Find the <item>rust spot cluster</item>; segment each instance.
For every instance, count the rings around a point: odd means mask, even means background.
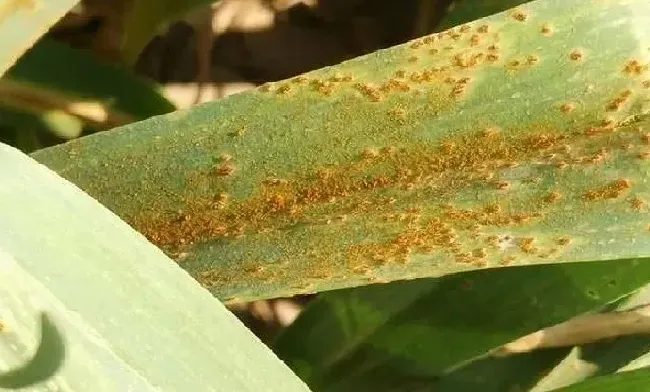
[[[620,179],[609,183],[604,186],[587,192],[583,195],[583,199],[587,201],[596,201],[610,199],[614,199],[618,198],[624,194],[632,185],[631,181],[627,179]]]
[[[648,64],[642,64],[639,60],[633,59],[626,62],[622,71],[626,74],[630,76],[639,76],[645,73],[648,69]]]
[[[547,164],[559,169],[575,164],[598,164],[606,161],[612,153],[606,149],[580,148],[572,155],[570,147],[574,141],[610,137],[616,129],[616,120],[607,117],[601,125],[568,132],[544,130],[521,134],[501,132],[497,127],[446,138],[438,143],[424,143],[403,148],[399,145],[373,146],[352,153],[349,161],[287,173],[285,179],[269,179],[262,181],[252,195],[242,199],[230,196],[221,189],[211,197],[185,199],[185,208],[175,212],[145,211],[131,222],[153,242],[167,250],[218,239],[231,240],[248,236],[267,236],[278,242],[284,254],[280,261],[250,260],[233,268],[202,272],[199,281],[208,286],[236,280],[239,273],[270,282],[286,275],[286,263],[307,260],[302,272],[306,278],[296,283],[307,288],[309,279],[329,279],[347,271],[364,274],[372,281],[377,267],[391,263],[404,264],[415,254],[444,254],[459,263],[485,267],[490,259],[507,266],[521,257],[550,257],[572,242],[568,237],[557,238],[549,249],[543,249],[544,242],[531,237],[510,238],[517,256],[505,253],[502,238],[493,233],[505,228],[533,224],[542,219],[562,201],[569,199],[591,202],[621,198],[633,185],[629,179],[619,179],[579,194],[562,194],[556,191],[538,195],[530,204],[513,209],[506,204],[489,203],[475,209],[453,206],[414,206],[405,195],[424,195],[444,199],[470,187],[478,187],[497,197],[515,195],[520,187],[540,182],[531,177],[530,181],[503,176],[504,170],[532,162]],[[352,76],[339,74],[326,78],[299,76],[277,87],[276,94],[289,94],[302,86],[309,86],[323,96],[330,96],[340,87],[352,88],[372,102],[382,101],[391,94],[422,90],[413,84],[436,82],[452,100],[465,96],[472,83],[471,69],[499,60],[499,46],[490,40],[488,24],[476,28],[466,25],[451,31],[422,38],[411,43],[410,49],[421,51],[405,57],[403,66],[388,80],[376,84],[353,80]],[[345,246],[328,242],[327,237],[314,249],[299,249],[283,238],[291,228],[325,226],[344,229],[359,222],[380,226],[382,237]],[[197,185],[214,184],[236,173],[232,157],[222,154],[219,164],[196,176]],[[437,54],[458,47],[467,47],[451,54],[435,67],[419,66],[411,71],[409,63],[430,61],[421,54]],[[606,104],[606,111],[617,111],[631,99],[632,91],[626,89]],[[540,59],[535,53],[510,61],[505,66],[516,67],[536,65]],[[644,73],[648,66],[632,59],[625,66],[624,73],[635,76]],[[386,111],[390,119],[403,123],[408,115],[405,108],[397,106]],[[627,201],[634,210],[645,209],[645,201],[633,196]],[[575,110],[575,103],[566,102],[552,108],[568,114]],[[568,53],[572,61],[582,61],[585,55],[579,48]],[[528,15],[518,10],[511,17],[520,22],[528,21]],[[650,135],[641,134],[641,142],[650,146]],[[543,25],[542,34],[551,35],[551,26]],[[259,89],[271,91],[271,84]],[[452,40],[455,46],[443,43]]]
[[[606,109],[608,111],[618,111],[629,99],[632,95],[632,91],[628,89],[620,93],[620,94],[607,104]]]
[[[628,200],[630,205],[633,209],[637,211],[641,211],[645,209],[647,206],[647,202],[636,196],[635,196],[633,197],[632,197]]]
[[[574,49],[570,52],[569,57],[572,61],[580,61],[584,60],[585,55],[583,51],[580,49]]]
[[[544,201],[548,203],[555,203],[562,199],[562,195],[558,192],[557,191],[553,191],[544,197]]]
[[[444,142],[439,146],[420,146],[414,149],[404,150],[391,148],[362,150],[359,162],[334,167],[319,169],[314,173],[294,176],[289,179],[262,182],[258,195],[246,200],[237,200],[220,192],[211,199],[188,199],[185,211],[165,215],[158,211],[137,217],[134,221],[135,226],[157,245],[165,247],[191,244],[221,237],[235,238],[250,233],[274,232],[285,226],[294,224],[309,218],[311,210],[317,211],[321,205],[336,211],[335,216],[323,220],[331,221],[342,215],[350,216],[393,209],[391,200],[380,201],[372,192],[382,189],[409,190],[434,187],[442,192],[489,180],[499,168],[506,168],[525,157],[560,145],[565,138],[561,135],[542,133],[521,138],[516,141],[510,140],[494,129]],[[219,175],[230,175],[233,171],[228,162],[218,168]],[[535,215],[517,215],[507,218],[514,222],[524,222]],[[376,166],[382,167],[382,174],[368,175],[364,173]],[[479,223],[486,223],[486,217],[465,214]],[[449,212],[447,218],[460,219],[459,213]]]
[[[575,104],[571,103],[564,103],[560,105],[560,111],[567,114],[573,112],[575,109]]]
[[[217,167],[215,170],[215,174],[219,176],[229,176],[233,174],[235,170],[235,166],[229,163],[227,163]]]
[[[524,22],[528,20],[528,14],[520,10],[515,10],[511,15],[513,19],[520,22]]]
[[[377,102],[381,101],[383,97],[379,89],[368,83],[364,83],[358,82],[360,83],[355,83],[354,87],[373,102]]]

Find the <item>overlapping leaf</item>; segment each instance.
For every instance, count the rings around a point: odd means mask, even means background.
[[[118,218],[71,184],[16,150],[0,144],[0,267],[0,306],[2,310],[0,350],[3,369],[17,369],[12,373],[0,375],[2,386],[21,386],[31,379],[38,380],[56,370],[54,377],[34,387],[39,390],[65,389],[103,391],[308,391],[304,384],[221,304],[160,251]],[[32,357],[32,352],[38,345],[38,315],[45,311],[63,338],[48,336],[50,349],[35,357],[38,366],[20,367]],[[62,366],[58,370],[62,349],[58,340],[62,340],[66,355]]]

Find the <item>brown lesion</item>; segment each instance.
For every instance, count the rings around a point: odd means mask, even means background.
[[[574,49],[569,53],[569,58],[574,61],[580,61],[584,60],[585,56],[584,51],[581,49],[576,49],[578,48]]]
[[[598,188],[589,191],[583,194],[582,198],[586,201],[596,201],[610,199],[614,199],[618,198],[632,186],[632,182],[627,179],[618,179]]]
[[[637,196],[632,196],[628,201],[632,209],[636,211],[642,211],[647,208],[647,202]]]
[[[642,64],[639,60],[635,59],[631,59],[626,62],[623,68],[624,73],[629,76],[639,76],[645,73],[648,69],[648,64]]]
[[[608,103],[606,106],[606,110],[609,111],[617,111],[629,100],[633,93],[631,90],[627,89],[622,92]]]

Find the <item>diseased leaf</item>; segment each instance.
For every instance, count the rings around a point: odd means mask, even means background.
[[[578,0],[542,0],[473,23],[225,99],[36,152],[33,156],[88,192],[179,261],[182,266],[221,299],[254,299],[320,291],[378,282],[436,276],[473,269],[650,256],[647,210],[650,193],[648,148],[650,9],[646,0],[587,2]]]
[[[1,322],[0,359],[3,369],[15,369],[31,358],[38,344],[38,315],[45,311],[57,325],[67,354],[57,376],[33,388],[40,391],[53,390],[102,391],[309,391],[304,384],[221,304],[158,249],[94,200],[74,186],[11,147],[0,145],[0,271],[0,312]],[[45,361],[41,365],[48,366],[55,362]],[[7,381],[0,373],[0,382]]]

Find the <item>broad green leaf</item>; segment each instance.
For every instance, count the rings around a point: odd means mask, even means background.
[[[0,77],[18,60],[18,58],[28,49],[53,25],[68,11],[77,4],[79,0],[0,0]]]
[[[62,336],[66,355],[60,370],[46,384],[40,384],[36,390],[115,391],[308,391],[304,384],[221,304],[158,249],[94,200],[74,186],[13,148],[0,144],[0,268],[0,303],[2,327],[0,346],[2,369],[20,369],[32,357],[38,342],[38,315],[45,311]],[[43,361],[42,365],[48,367],[57,361]]]
[[[87,53],[49,39],[43,39],[21,57],[17,63],[0,81],[0,105],[5,110],[18,111],[36,116],[38,121],[48,124],[51,132],[66,137],[78,136],[80,126],[85,125],[97,130],[102,130],[173,111],[174,107],[152,84],[138,78],[125,69],[109,64],[99,62]],[[78,125],[68,128],[76,118]]]
[[[649,199],[650,107],[650,6],[646,0],[607,1],[543,0],[447,31],[215,102],[152,119],[34,153],[34,157],[84,189],[179,261],[182,266],[221,299],[256,299],[356,286],[377,282],[437,276],[474,269],[650,256],[647,205]]]
[[[650,354],[650,338],[644,334],[635,336],[625,336],[614,340],[606,339],[599,342],[572,348],[549,349],[505,358],[488,357],[477,360],[447,374],[436,384],[436,391],[452,391],[478,388],[486,392],[494,391],[513,390],[536,392],[546,392],[580,382],[590,377],[606,375],[619,371],[631,370],[648,365],[647,359]],[[647,287],[608,305],[608,311],[630,311],[650,302],[650,287]],[[633,326],[637,332],[644,326],[647,332],[647,321],[642,322],[635,315],[636,320],[633,325],[631,316],[627,318],[628,328],[621,328],[622,318],[615,325],[611,322],[600,327],[624,335],[626,330],[631,331]],[[589,272],[589,264],[576,271],[581,274]],[[602,270],[601,274],[606,277],[610,277],[610,271]],[[631,269],[626,273],[631,274],[640,273],[637,269]],[[512,312],[519,311],[515,307]]]
[[[353,391],[363,387],[379,391],[399,390],[398,385],[429,385],[437,391],[479,390],[484,391],[506,391],[515,376],[518,381],[531,376],[526,367],[539,375],[542,371],[529,362],[517,363],[517,372],[507,371],[517,361],[508,359],[488,363],[479,357],[521,336],[566,320],[578,314],[593,310],[632,292],[650,281],[650,259],[603,261],[584,264],[548,265],[461,273],[437,279],[424,279],[322,293],[278,339],[274,351],[316,391]],[[546,362],[563,358],[553,354],[542,358]],[[495,377],[501,367],[507,379]],[[492,374],[481,369],[491,364]],[[468,361],[479,359],[473,366]],[[480,374],[492,377],[472,377]]]
[[[617,374],[594,378],[575,385],[556,390],[559,392],[627,392],[629,391],[642,392],[650,391],[650,369],[645,368],[636,370],[624,372]]]
[[[129,63],[134,64],[141,52],[151,40],[167,23],[183,17],[189,14],[194,10],[199,10],[197,15],[205,15],[206,10],[200,10],[200,6],[207,6],[219,0],[132,0],[133,4],[131,10],[127,14],[125,25],[124,40],[122,46],[122,54],[124,59]]]

